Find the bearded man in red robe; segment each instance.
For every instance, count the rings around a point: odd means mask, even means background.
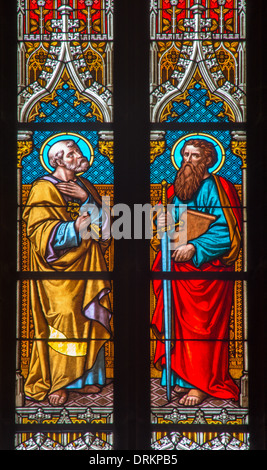
[[[178,171],[173,185],[168,188],[168,204],[172,204],[175,209],[168,223],[179,223],[179,205],[186,205],[188,209],[213,216],[213,221],[204,233],[180,246],[172,252],[171,271],[175,273],[185,273],[185,279],[171,280],[172,292],[172,337],[171,360],[171,384],[176,392],[182,395],[178,403],[185,406],[197,406],[209,396],[224,399],[238,400],[239,390],[229,373],[228,349],[229,333],[229,321],[233,297],[234,281],[230,279],[222,280],[216,273],[230,273],[234,271],[234,264],[239,254],[241,241],[241,213],[240,202],[234,186],[228,180],[207,171],[217,163],[217,153],[213,143],[203,139],[193,139],[186,142],[181,152],[183,158],[181,167]],[[162,371],[161,384],[166,386],[166,369],[164,335],[163,284],[161,280],[154,280],[153,285],[157,303],[152,319],[152,329],[157,339],[154,361],[155,367]],[[153,272],[162,272],[162,257],[159,238],[153,237],[152,246],[158,252],[152,267]],[[157,228],[166,228],[166,217],[163,213],[157,217]],[[205,279],[205,273],[214,273],[212,279]],[[204,274],[202,279],[199,273]]]

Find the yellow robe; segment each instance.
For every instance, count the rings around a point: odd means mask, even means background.
[[[105,342],[112,337],[109,325],[110,313],[110,302],[109,298],[110,282],[105,280],[79,279],[78,274],[76,279],[39,279],[30,281],[31,306],[35,330],[33,346],[28,376],[25,385],[25,394],[37,400],[43,400],[49,394],[66,386],[81,376],[94,365],[98,352]],[[62,195],[52,182],[40,179],[33,184],[22,218],[27,225],[27,236],[30,242],[30,267],[32,271],[54,273],[107,271],[103,253],[110,242],[97,241],[92,239],[82,240],[79,246],[68,250],[57,259],[48,263],[46,259],[47,248],[52,231],[58,223],[72,221],[71,214],[67,210],[67,204]],[[83,178],[81,179],[98,204],[101,204],[101,199],[93,185]],[[92,306],[92,310],[89,320],[83,313]],[[97,312],[102,312],[98,317]]]

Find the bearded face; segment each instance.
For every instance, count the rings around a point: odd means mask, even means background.
[[[83,155],[79,147],[71,141],[66,143],[61,141],[58,145],[59,148],[54,157],[55,161],[55,166],[57,165],[64,166],[67,170],[71,170],[75,173],[86,172],[90,165],[88,160]]]
[[[76,173],[82,172],[86,172],[88,170],[89,166],[89,162],[85,157],[81,156],[77,161],[77,163],[72,163],[72,164],[65,161],[64,164],[64,165],[66,169],[74,171]]]
[[[190,200],[199,187],[207,171],[207,160],[203,153],[201,149],[191,146],[187,146],[184,151],[183,160],[182,166],[178,172],[174,183],[174,187],[175,193],[180,200],[185,201]]]

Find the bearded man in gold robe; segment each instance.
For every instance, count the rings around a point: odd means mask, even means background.
[[[47,398],[52,406],[62,405],[68,400],[68,391],[73,390],[83,393],[98,393],[105,384],[105,370],[104,345],[111,337],[110,321],[111,313],[109,296],[110,283],[104,280],[86,279],[84,275],[79,278],[78,272],[107,272],[104,253],[110,243],[110,239],[87,236],[81,237],[81,228],[84,224],[88,227],[94,226],[103,231],[103,224],[107,222],[105,218],[101,199],[96,189],[88,180],[76,175],[88,170],[89,161],[83,156],[79,147],[73,140],[62,140],[51,146],[48,155],[50,166],[54,169],[53,173],[44,176],[33,183],[22,218],[27,225],[27,234],[30,244],[30,270],[42,273],[42,277],[30,281],[31,304],[34,326],[34,339],[28,376],[25,385],[25,393],[27,397],[40,401]],[[89,206],[96,209],[96,215],[87,211],[81,211]],[[75,280],[72,273],[77,273]],[[71,273],[70,277],[65,275]]]

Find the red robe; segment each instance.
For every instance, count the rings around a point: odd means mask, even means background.
[[[210,272],[214,272],[215,279],[211,280],[188,279],[172,281],[172,332],[171,369],[186,382],[212,396],[223,399],[231,399],[238,400],[239,390],[229,373],[228,351],[229,331],[229,319],[232,305],[234,281],[230,280],[216,280],[216,272],[232,272],[234,268],[234,262],[239,252],[241,227],[241,211],[239,199],[232,184],[220,177],[215,177],[222,207],[228,200],[228,206],[233,206],[225,211],[230,233],[234,234],[232,241],[233,251],[224,259],[216,259],[211,262],[202,264],[200,268],[195,267],[192,261],[180,263],[172,262],[172,271],[182,273],[189,273]],[[165,345],[161,340],[163,332],[163,293],[161,280],[154,280],[153,285],[157,303],[152,320],[152,329],[158,338],[155,351],[154,364],[160,370],[165,363]],[[159,251],[153,264],[152,271],[161,272],[161,251]],[[168,190],[168,199],[174,194],[173,185]]]

